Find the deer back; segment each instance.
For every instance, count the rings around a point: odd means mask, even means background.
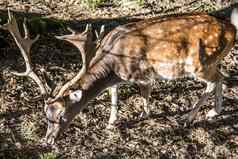
[[[146,20],[121,26],[115,29],[106,36],[98,50],[97,56],[91,61],[91,68],[99,61],[106,64],[113,69],[116,74],[124,80],[144,82],[155,78],[174,79],[186,76],[191,76],[207,80],[216,80],[217,76],[216,65],[224,56],[226,56],[234,44],[235,40],[236,30],[234,26],[227,21],[221,20],[207,14],[202,13],[197,14],[178,16],[172,16],[164,18],[155,18],[150,20]]]

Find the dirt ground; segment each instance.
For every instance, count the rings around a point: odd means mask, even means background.
[[[154,84],[152,94],[150,99],[152,111],[152,116],[145,119],[139,119],[142,108],[142,100],[139,90],[136,85],[126,84],[121,85],[119,93],[119,126],[113,130],[106,129],[110,111],[110,96],[107,90],[90,103],[87,108],[74,120],[69,128],[57,141],[57,148],[45,147],[40,145],[40,140],[44,137],[47,126],[45,115],[43,111],[44,104],[43,100],[31,100],[40,93],[36,84],[31,79],[15,76],[9,72],[13,70],[24,71],[24,62],[17,47],[10,34],[0,29],[0,158],[19,158],[23,159],[34,158],[48,159],[61,158],[86,158],[116,159],[165,158],[191,159],[206,158],[226,158],[233,159],[238,158],[238,89],[235,85],[224,90],[224,109],[220,115],[209,121],[205,119],[205,114],[214,106],[214,98],[210,98],[200,111],[193,126],[185,128],[178,122],[181,116],[188,112],[191,108],[193,103],[200,97],[204,89],[204,83],[189,79],[173,81],[158,81]],[[185,12],[193,12],[200,11],[213,12],[224,9],[224,15],[234,1],[226,1],[221,4],[206,0],[197,2],[190,0],[182,1],[164,0],[160,1],[148,0],[141,6],[130,7],[126,6],[115,6],[110,3],[99,7],[94,10],[86,9],[78,4],[77,0],[66,1],[62,0],[51,1],[3,0],[0,4],[0,13],[5,12],[7,7],[19,13],[34,14],[50,19],[57,19],[82,30],[86,23],[92,21],[95,29],[99,29],[101,24],[106,24],[107,32],[122,23],[127,23],[136,19],[169,14],[179,14]],[[40,77],[44,78],[42,70],[46,72],[49,79],[55,84],[61,84],[71,78],[81,67],[80,55],[77,49],[69,44],[55,39],[53,36],[66,33],[65,29],[59,27],[55,29],[42,30],[40,39],[33,45],[31,57],[34,69]],[[238,71],[238,43],[222,63],[229,73],[235,75]]]

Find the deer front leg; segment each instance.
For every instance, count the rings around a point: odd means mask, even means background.
[[[207,101],[210,94],[214,91],[216,84],[215,82],[207,82],[207,86],[205,91],[201,98],[194,104],[192,111],[188,113],[185,117],[185,121],[186,120],[184,124],[184,126],[186,126],[190,124],[194,120],[202,105]]]
[[[110,129],[114,127],[115,125],[116,119],[117,121],[118,107],[118,87],[119,86],[115,85],[111,87],[110,86],[111,96],[111,109],[109,121],[107,128]]]
[[[141,95],[143,98],[143,107],[144,111],[141,113],[140,117],[146,117],[150,116],[151,110],[150,112],[149,101],[149,97],[151,93],[151,86],[150,84],[146,85],[144,85],[140,84],[139,86],[141,94]]]
[[[215,107],[208,112],[206,116],[209,120],[210,119],[219,114],[222,110],[223,95],[222,88],[222,79],[220,79],[216,82],[215,91]]]

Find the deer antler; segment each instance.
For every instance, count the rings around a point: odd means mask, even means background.
[[[100,44],[105,34],[105,25],[102,25],[100,29],[100,30],[99,34],[96,30],[95,32],[97,40],[96,42],[96,46],[97,48]]]
[[[91,33],[92,28],[91,25],[87,25],[85,31],[82,33],[78,33],[69,27],[68,29],[72,34],[60,36],[56,36],[56,38],[61,40],[65,40],[73,44],[80,50],[82,58],[82,67],[79,73],[75,76],[72,79],[62,86],[55,98],[56,99],[63,96],[66,90],[70,88],[73,85],[86,73],[87,69],[88,66],[91,59],[91,58],[90,54],[87,54],[88,52],[85,47],[89,47],[87,45],[87,40],[91,38],[87,37],[87,34]],[[91,41],[88,42],[89,43],[91,43]]]
[[[0,27],[1,29],[8,30],[11,34],[20,50],[25,62],[26,67],[26,71],[21,73],[17,72],[11,72],[17,76],[25,76],[29,77],[35,81],[39,87],[42,95],[47,95],[48,93],[46,88],[40,79],[33,70],[31,66],[30,51],[32,44],[38,40],[39,39],[39,35],[37,35],[34,39],[30,39],[29,36],[29,32],[26,25],[26,20],[24,19],[23,27],[24,29],[24,37],[23,39],[20,33],[16,19],[10,11],[8,8],[8,18],[9,18],[7,23],[1,26]]]

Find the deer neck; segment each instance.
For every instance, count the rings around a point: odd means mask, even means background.
[[[97,62],[93,62],[93,63],[87,72],[80,81],[80,88],[81,88],[86,91],[90,91],[96,89],[100,91],[117,83],[121,81],[121,79],[115,74],[109,61],[105,58]]]
[[[80,101],[72,104],[70,107],[71,107],[67,112],[71,117],[72,118],[76,115],[87,105],[89,101],[93,99],[101,92],[107,88],[120,82],[121,82],[121,80],[110,68],[108,64],[107,66],[104,60],[102,60],[95,65],[91,66],[85,75],[81,78],[78,84],[80,85],[78,86],[82,92],[82,97]]]
[[[95,97],[101,92],[107,88],[111,86],[116,84],[116,83],[120,82],[120,79],[112,72],[111,72],[106,75],[100,77],[96,76],[91,75],[93,74],[88,74],[85,78],[85,80],[89,80],[86,82],[83,83],[85,84],[81,84],[81,87],[83,91],[84,95],[85,103],[86,103]]]

